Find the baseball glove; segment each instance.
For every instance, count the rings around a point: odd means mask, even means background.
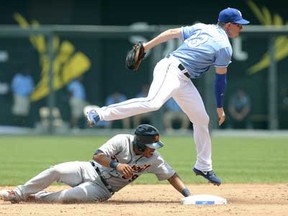
[[[143,42],[138,42],[138,43],[134,45],[132,49],[127,53],[125,64],[127,69],[134,70],[132,71],[137,71],[141,63],[141,62],[145,56],[146,53],[145,53],[143,45]]]

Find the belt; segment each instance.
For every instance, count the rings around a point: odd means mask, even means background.
[[[189,73],[185,67],[180,63],[177,65],[179,66],[177,66],[180,71],[183,72],[183,73],[186,77],[190,79],[191,78]],[[169,54],[166,58],[174,57],[173,58],[178,62],[180,61],[178,59],[176,60],[176,58],[172,55]]]
[[[178,68],[182,71],[186,70],[186,72],[184,72],[184,75],[188,78],[190,79],[190,74],[188,73],[185,67],[181,64],[180,65],[179,63]]]
[[[91,165],[93,166],[100,178],[102,182],[109,191],[111,194],[112,195],[114,194],[114,190],[113,192],[112,188],[102,176],[100,171],[99,168],[100,167],[97,167],[93,161],[90,161]]]

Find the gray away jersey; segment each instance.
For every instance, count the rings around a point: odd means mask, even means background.
[[[160,154],[156,150],[150,158],[147,158],[140,155],[136,155],[133,150],[133,146],[132,142],[135,136],[128,134],[121,134],[113,137],[104,144],[99,149],[110,158],[119,162],[128,164],[134,169],[132,178],[126,179],[116,169],[108,168],[96,163],[99,168],[102,175],[106,180],[109,185],[111,186],[113,191],[116,192],[122,188],[130,183],[144,173],[153,173],[157,176],[158,180],[166,180],[173,176],[175,172],[168,163],[166,163]]]
[[[223,28],[218,25],[206,24],[199,23],[194,25],[182,27],[182,36],[183,44],[174,51],[171,54],[180,60],[180,61],[185,67],[189,72],[191,78],[199,78],[204,72],[208,71],[210,66],[221,67],[227,67],[231,62],[232,52],[232,48],[228,37],[226,33]]]

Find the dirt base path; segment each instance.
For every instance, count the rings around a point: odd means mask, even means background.
[[[90,216],[106,216],[111,215],[120,216],[155,216],[184,216],[188,215],[201,216],[231,216],[235,215],[240,216],[288,216],[288,184],[224,184],[219,187],[204,184],[192,185],[188,186],[193,194],[208,194],[220,196],[226,198],[229,204],[225,205],[181,205],[182,196],[176,192],[172,185],[130,185],[114,195],[109,201],[103,203],[87,204],[54,204],[26,203],[12,204],[9,202],[0,201],[0,215],[19,216],[59,216],[70,215],[77,216],[81,215]],[[53,186],[48,189],[52,191],[64,188],[59,186]]]

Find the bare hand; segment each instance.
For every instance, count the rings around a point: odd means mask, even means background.
[[[127,179],[132,177],[133,175],[133,170],[130,165],[126,164],[122,164],[120,162],[116,168],[117,170],[118,171],[122,173],[124,178]]]
[[[225,113],[223,108],[217,108],[218,120],[218,125],[220,126],[224,123],[225,119]]]

